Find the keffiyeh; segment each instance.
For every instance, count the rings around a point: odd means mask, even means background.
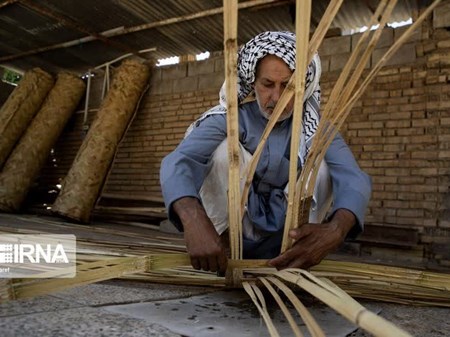
[[[295,62],[296,54],[296,47],[295,34],[288,32],[281,32],[267,31],[256,36],[241,47],[238,53],[237,67],[238,73],[238,102],[241,103],[253,91],[257,62],[267,55],[274,55],[282,59],[289,67],[293,72],[296,68]],[[317,129],[319,121],[320,95],[320,88],[319,81],[321,73],[321,69],[320,60],[317,52],[308,66],[306,73],[305,90],[303,102],[303,125],[299,151],[299,156],[302,166],[306,159],[312,139]],[[224,82],[219,94],[219,104],[206,112],[196,121],[190,126],[186,132],[186,136],[205,118],[211,114],[226,113],[227,107],[225,88]]]

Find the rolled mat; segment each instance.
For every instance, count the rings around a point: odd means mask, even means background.
[[[103,185],[119,144],[132,118],[140,97],[147,85],[150,74],[149,66],[136,60],[125,60],[116,70],[110,89],[98,112],[97,116],[79,150],[72,166],[63,182],[61,190],[55,202],[52,207],[52,211],[56,214],[80,222],[88,222],[93,208]]]
[[[7,160],[0,175],[0,210],[5,211],[14,211],[19,209],[29,190],[40,171],[45,164],[52,148],[63,130],[65,125],[76,108],[85,91],[85,84],[82,79],[74,75],[67,73],[60,73],[54,86],[48,95],[41,108],[34,118]]]
[[[48,93],[53,86],[54,82],[52,76],[39,68],[36,68],[26,72],[17,86],[0,109],[0,169],[1,169],[12,150],[22,135],[41,106]]]

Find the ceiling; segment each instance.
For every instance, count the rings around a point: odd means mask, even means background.
[[[205,51],[220,51],[223,47],[223,19],[221,10],[222,0],[24,0],[0,0],[0,64],[23,71],[38,66],[50,72],[66,69],[81,73],[125,54],[147,49],[152,51],[140,54],[147,58],[159,59],[172,56],[195,55]],[[238,31],[239,43],[243,43],[261,31],[270,30],[295,30],[292,15],[294,0],[244,0],[239,2]],[[379,1],[369,0],[345,0],[331,27],[338,28],[343,31],[366,25]],[[399,0],[391,21],[400,21],[407,20],[415,9],[426,1],[418,0]],[[311,29],[313,29],[320,20],[329,1],[325,0],[314,0]]]

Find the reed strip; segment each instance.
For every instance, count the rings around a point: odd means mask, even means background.
[[[336,286],[330,286],[328,282],[324,282],[311,276],[308,272],[301,270],[286,271],[277,272],[275,276],[281,279],[297,285],[332,308],[353,323],[359,326],[375,336],[384,337],[412,337],[410,334],[394,325],[383,318],[371,312],[347,295]]]
[[[303,186],[299,186],[298,189],[306,189],[305,194],[309,195],[312,194],[319,166],[327,149],[325,146],[326,142],[333,139],[329,133],[335,130],[329,125],[334,125],[337,120],[343,120],[339,113],[339,109],[349,98],[357,83],[360,78],[369,58],[381,35],[382,29],[390,17],[392,11],[397,1],[396,0],[388,2],[384,1],[380,3],[370,21],[370,24],[374,24],[381,15],[379,27],[375,32],[368,46],[363,49],[364,43],[370,34],[367,30],[362,36],[350,58],[346,64],[331,94],[322,117],[322,123],[320,124],[316,134],[316,139],[311,152],[317,154],[318,158],[312,157],[311,161],[305,165],[305,172],[310,172],[309,177],[303,179]],[[355,66],[355,69],[350,77],[350,73]]]
[[[281,298],[270,283],[263,277],[259,277],[258,280],[260,280],[263,284],[269,291],[276,301],[278,305],[283,313],[291,328],[293,332],[296,337],[301,337],[305,336],[303,334],[296,323],[292,315],[287,307]]]
[[[369,84],[381,69],[381,68],[385,63],[400,47],[411,35],[414,31],[441,1],[442,0],[435,0],[417,19],[404,33],[389,49],[376,65],[371,70],[368,75],[358,87],[355,92],[348,101],[343,103],[343,106],[335,114],[333,127],[330,126],[325,138],[326,142],[320,147],[320,151],[316,155],[315,160],[311,160],[309,170],[305,166],[306,172],[311,172],[311,177],[317,173],[311,169],[315,164],[316,168],[323,159],[326,151],[351,110],[353,106],[367,88]],[[312,178],[302,179],[306,181],[310,180]],[[331,100],[327,103],[330,104]]]
[[[263,318],[264,322],[265,322],[271,336],[274,337],[280,337],[280,336],[271,319],[266,307],[263,295],[262,294],[259,289],[254,282],[248,283],[250,282],[243,282],[243,287],[250,297],[254,303]]]
[[[373,38],[371,44],[372,49],[367,47],[362,58],[360,54],[363,50],[363,46],[369,35],[369,29],[362,35],[333,88],[328,101],[322,114],[320,122],[307,160],[296,185],[296,192],[304,198],[312,196],[318,171],[322,160],[317,158],[321,153],[325,153],[324,144],[327,139],[327,131],[330,127],[329,120],[333,118],[333,114],[336,113],[336,106],[341,106],[342,98],[348,94],[342,95],[352,91],[353,87],[349,88],[348,79],[355,64],[359,59],[359,62],[353,75],[353,78],[359,78],[366,64],[368,59],[380,36],[382,29],[378,29],[379,34],[376,33]],[[391,12],[386,5],[388,1],[384,0],[379,5],[370,20],[369,25],[373,25],[377,22],[381,14],[382,16],[380,27],[384,27],[385,22],[389,17]],[[285,237],[288,243],[282,247],[292,246],[292,241]],[[393,0],[389,8],[391,9],[395,6],[396,0]],[[298,224],[292,223],[290,228],[295,228]],[[306,208],[302,204],[301,208]]]
[[[95,262],[93,265],[86,265],[81,267],[74,278],[44,279],[36,279],[20,284],[14,284],[14,298],[24,298],[42,295],[77,286],[84,285],[123,276],[123,275],[147,271],[147,257],[143,257],[134,257]]]
[[[237,95],[237,32],[238,0],[223,0],[224,37],[225,69],[225,76],[227,103],[227,130],[228,152],[229,164],[228,209],[228,216],[231,256],[234,259],[242,259],[242,217],[239,203],[240,199],[240,173],[239,150],[238,100]]]
[[[267,276],[266,279],[276,285],[289,299],[294,306],[304,322],[310,333],[312,337],[326,337],[323,331],[320,327],[317,322],[311,314],[307,309],[301,302],[291,289],[286,286],[286,285],[276,278],[271,276]]]
[[[177,254],[176,253],[170,254],[164,253],[166,254],[152,254],[148,255],[150,265],[149,270],[155,270],[164,268],[168,269],[181,266],[187,266],[191,265],[189,255],[185,253],[181,253]],[[248,259],[243,260],[239,259],[228,259],[228,269],[243,269],[252,268],[267,267],[267,260],[263,259],[256,260]]]
[[[305,88],[305,72],[308,65],[308,45],[311,11],[311,1],[296,1],[296,66],[294,86],[295,90],[294,99],[294,106],[292,126],[290,148],[289,182],[296,182],[298,173],[298,158],[300,138],[302,133],[303,110],[304,108],[303,99]],[[287,239],[291,224],[298,224],[298,213],[294,211],[298,209],[299,197],[296,193],[295,188],[295,184],[291,183],[288,187],[288,194],[287,207],[283,237]],[[281,252],[284,252],[282,243]]]

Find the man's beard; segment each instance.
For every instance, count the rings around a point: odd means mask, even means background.
[[[271,115],[265,110],[268,109],[272,109],[272,114],[273,112],[275,107],[275,103],[270,102],[267,107],[264,108],[260,103],[259,97],[255,89],[255,95],[259,110],[262,116],[268,120],[270,119]],[[292,111],[286,113],[284,110],[283,112],[280,117],[279,117],[277,122],[281,122],[291,117],[292,115],[293,110],[290,110]]]

